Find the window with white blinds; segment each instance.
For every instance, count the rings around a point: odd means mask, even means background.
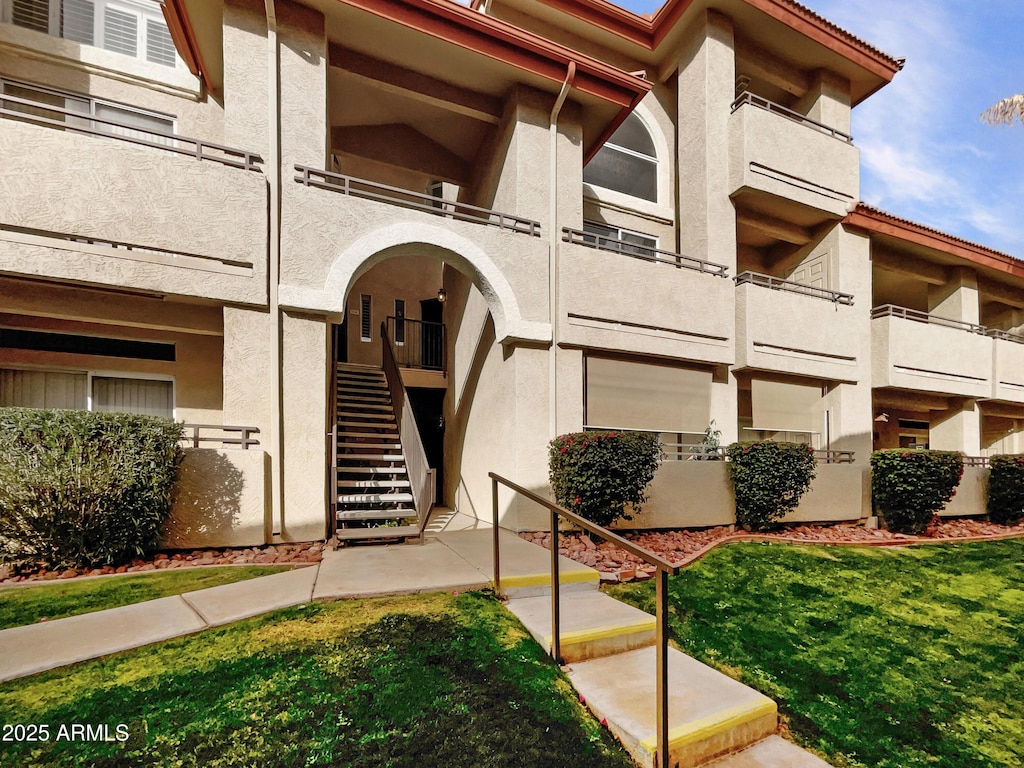
[[[0,369],[0,407],[52,408],[127,413],[173,418],[174,406],[173,381],[103,375],[93,375],[83,372],[7,369]]]
[[[14,25],[171,67],[177,66],[177,55],[159,4],[153,0],[0,0],[3,20]]]

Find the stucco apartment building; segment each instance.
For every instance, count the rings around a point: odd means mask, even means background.
[[[662,432],[669,466],[680,466],[711,421],[728,440],[797,439],[862,471],[873,447],[928,446],[978,455],[1024,450],[1024,263],[859,204],[859,154],[850,132],[850,110],[890,82],[903,64],[791,0],[671,0],[650,20],[600,0],[484,0],[471,7],[435,0],[0,0],[0,404],[163,413],[195,426],[170,545],[323,538],[339,515],[350,536],[383,519],[418,524],[433,500],[485,518],[491,513],[490,470],[533,488],[546,487],[546,444],[554,435],[585,428],[634,428]],[[509,524],[530,527],[531,511],[508,498],[501,509]]]

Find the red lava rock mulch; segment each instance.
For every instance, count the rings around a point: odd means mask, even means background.
[[[727,526],[696,530],[636,532],[624,533],[625,538],[677,565],[686,565],[698,559],[719,544],[729,541],[773,541],[838,545],[898,545],[998,539],[1024,536],[1024,522],[1009,527],[975,519],[943,519],[932,523],[923,535],[913,536],[851,524],[823,525],[798,525],[767,533],[750,533]],[[608,542],[595,543],[588,536],[575,533],[560,534],[559,554],[599,570],[602,574],[602,581],[629,581],[650,578],[656,570],[654,566]],[[522,538],[550,549],[550,533],[543,531],[519,533]]]
[[[216,549],[157,553],[149,558],[133,560],[130,564],[117,567],[107,566],[92,569],[52,571],[40,570],[29,574],[13,575],[0,565],[0,585],[15,583],[72,579],[78,577],[144,572],[204,566],[223,565],[299,565],[320,562],[324,546],[323,542],[307,542],[270,545],[261,547]]]

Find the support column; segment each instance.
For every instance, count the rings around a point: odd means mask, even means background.
[[[822,124],[847,134],[851,133],[851,102],[849,81],[834,73],[824,70],[818,70],[815,74],[808,92],[795,106],[795,110]]]
[[[929,437],[929,444],[932,449],[964,452],[966,456],[979,456],[981,451],[981,415],[975,399],[967,399],[958,402],[954,402],[946,412],[936,412],[930,424]]]
[[[950,268],[951,278],[945,285],[928,285],[929,313],[948,319],[976,324],[980,323],[980,306],[977,276],[973,269],[965,267]]]

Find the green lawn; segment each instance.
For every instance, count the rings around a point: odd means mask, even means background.
[[[835,765],[898,768],[983,768],[1024,764],[1024,541],[1012,541],[905,548],[835,548],[765,544],[736,544],[717,549],[670,581],[671,627],[682,650],[728,672],[777,700],[799,742],[823,752]],[[613,595],[653,612],[654,592],[651,582],[612,588]]]
[[[628,756],[582,708],[566,679],[516,621],[496,601],[482,594],[443,594],[307,605],[76,666],[0,685],[0,723],[44,723],[56,734],[61,723],[106,724],[116,738],[116,724],[128,726],[125,743],[48,742],[34,745],[0,743],[0,765],[107,768],[131,766],[339,766],[359,768],[390,766],[464,768],[633,768]]]
[[[0,630],[38,622],[42,618],[52,620],[236,582],[287,570],[287,566],[241,566],[228,568],[194,568],[179,570],[150,572],[143,574],[61,582],[52,582],[38,586],[0,588]]]

